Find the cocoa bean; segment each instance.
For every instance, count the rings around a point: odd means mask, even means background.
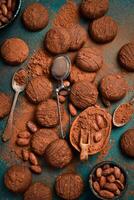
[[[41,167],[38,165],[31,165],[30,168],[34,173],[40,174],[42,171]]]
[[[100,129],[105,128],[106,124],[105,126],[105,122],[102,116],[101,115],[97,115],[96,118],[97,124]]]
[[[29,162],[30,160],[31,164],[36,165],[38,165],[38,161],[37,158],[34,153],[30,152],[29,157]]]
[[[113,195],[115,194],[106,190],[100,190],[99,195],[104,198],[109,199],[115,198],[113,197],[116,195]]]
[[[97,178],[101,177],[102,175],[102,168],[98,168],[96,171],[96,174]]]
[[[118,189],[123,190],[124,189],[124,185],[118,180],[115,180],[115,183],[118,188]]]
[[[0,21],[5,24],[8,23],[9,19],[8,21],[8,18],[2,15],[0,15]]]
[[[18,138],[16,142],[17,145],[23,147],[24,146],[28,146],[30,141],[30,139],[28,138]]]
[[[114,170],[115,179],[116,177],[118,180],[121,174],[121,170],[117,167],[115,165]]]
[[[119,189],[115,192],[115,195],[119,196],[121,193]]]
[[[115,193],[118,189],[117,185],[114,183],[107,183],[104,185],[104,189],[105,189],[111,192]]]
[[[96,181],[94,182],[93,183],[93,187],[96,192],[99,193],[100,189],[100,186],[98,182]]]
[[[100,141],[102,138],[102,132],[100,131],[98,132],[96,132],[94,136],[94,140],[96,143]]]
[[[59,95],[59,99],[60,103],[64,103],[66,100],[65,96],[63,96]]]
[[[112,167],[108,168],[104,170],[103,169],[102,175],[107,176],[113,173],[114,173],[114,168],[110,168]]]
[[[119,178],[120,181],[123,185],[125,181],[125,178],[123,174],[121,173],[120,177]]]
[[[30,131],[33,133],[37,132],[38,128],[37,127],[32,121],[28,121],[27,123],[27,127],[29,130]]]
[[[29,159],[29,151],[24,149],[22,149],[22,157],[24,161],[28,161]]]
[[[115,176],[114,175],[111,175],[107,176],[107,178],[108,182],[113,183],[115,180]]]
[[[69,109],[70,113],[74,118],[77,114],[77,111],[75,107],[70,103],[69,104]]]
[[[7,7],[9,11],[11,10],[12,6],[12,0],[7,0]]]
[[[27,131],[22,131],[24,132],[20,132],[18,135],[19,138],[30,138],[30,133]]]
[[[101,188],[103,188],[106,183],[106,178],[107,177],[101,176],[99,182]]]
[[[1,7],[2,12],[4,16],[7,16],[8,10],[5,4],[2,4]]]
[[[103,170],[110,168],[110,165],[109,164],[105,164],[103,167]]]

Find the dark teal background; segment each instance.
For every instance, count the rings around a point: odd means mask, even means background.
[[[122,45],[130,41],[134,40],[134,0],[110,0],[110,8],[107,15],[113,16],[114,19],[118,22],[119,26],[119,30],[118,34],[116,38],[113,42],[109,44],[103,45],[103,49],[105,61],[108,67],[108,71],[116,72],[121,70],[116,60],[117,53]],[[77,153],[74,163],[77,172],[81,174],[86,184],[85,192],[80,199],[83,200],[95,200],[91,194],[89,190],[88,183],[88,178],[90,170],[96,163],[102,160],[112,160],[117,162],[123,166],[127,171],[129,179],[129,185],[128,190],[126,194],[121,200],[134,200],[134,159],[127,158],[120,152],[119,147],[119,139],[123,132],[130,128],[134,127],[134,123],[133,118],[125,127],[117,129],[112,130],[110,142],[112,146],[109,151],[109,152],[105,158],[101,158],[98,154],[89,158],[89,161],[85,163],[80,163]],[[24,8],[30,3],[36,1],[32,0],[22,0],[22,7],[19,16],[13,24],[7,29],[0,31],[0,44],[5,38],[15,37],[19,37],[25,40],[29,44],[30,48],[30,55],[41,45],[45,35],[46,31],[50,28],[51,24],[50,23],[46,29],[39,32],[33,33],[29,32],[25,30],[21,22],[21,13]],[[0,58],[0,90],[13,94],[10,84],[11,79],[13,72],[19,67],[12,67],[5,65]],[[4,187],[3,182],[3,175],[6,170],[10,164],[1,158],[0,160],[0,200],[16,200],[23,199],[21,195],[15,195],[11,193]],[[40,180],[46,182],[52,186],[56,177],[61,171],[61,170],[53,170],[48,168],[45,163],[45,166],[42,175],[33,175],[33,181]],[[50,22],[54,19],[55,14],[59,9],[65,2],[64,0],[41,0],[35,2],[40,2],[49,8]],[[114,105],[110,110],[111,114],[113,110],[120,102],[125,102],[131,98],[134,94],[134,92],[129,92],[127,96],[121,101]],[[134,73],[125,74],[130,86],[134,86]],[[0,129],[1,135],[5,125],[6,119],[0,122]],[[0,143],[0,151],[6,151],[5,144]],[[87,23],[82,20],[83,25],[87,28]],[[56,200],[60,198],[54,197],[52,199]],[[61,172],[68,170],[68,168],[63,170]],[[80,1],[76,1],[77,3]],[[1,152],[0,156],[1,157]]]

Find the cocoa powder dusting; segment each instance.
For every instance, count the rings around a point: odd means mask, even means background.
[[[21,158],[21,154],[22,148],[16,145],[16,139],[19,132],[27,130],[26,125],[27,121],[32,120],[33,120],[34,116],[35,106],[28,102],[26,98],[25,100],[25,97],[22,97],[19,102],[18,108],[16,110],[14,116],[14,120],[13,133],[10,141],[8,145],[8,149],[10,153],[14,152],[17,158]],[[26,149],[30,147],[28,146],[26,147],[25,147]],[[23,148],[24,150],[24,146]]]
[[[29,63],[28,64],[28,72],[30,77],[35,77],[40,76],[44,74],[44,75],[49,76],[50,72],[50,68],[53,60],[53,58],[46,50],[42,49],[39,49],[35,51],[35,52],[31,58]]]
[[[53,26],[56,27],[58,27],[69,28],[75,24],[77,24],[79,21],[79,9],[77,5],[72,1],[68,1],[67,3],[63,5],[57,14],[53,22]]]
[[[129,104],[123,104],[119,107],[115,113],[114,118],[114,122],[115,120],[116,124],[122,124],[127,123],[130,119],[131,121],[132,114],[134,113],[134,109],[132,105],[128,103]]]

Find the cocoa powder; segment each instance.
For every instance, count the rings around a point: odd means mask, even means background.
[[[50,68],[53,60],[53,58],[46,50],[42,49],[37,49],[39,50],[36,50],[34,54],[32,56],[29,62],[27,68],[28,66],[28,73],[30,77],[35,77],[43,75],[49,76],[50,72]]]
[[[26,84],[28,76],[27,70],[23,69],[21,69],[17,72],[16,73],[14,79],[18,85],[22,85]]]
[[[129,104],[123,104],[119,107],[115,113],[114,118],[114,122],[115,120],[116,124],[122,124],[127,123],[130,119],[131,121],[132,114],[134,113],[134,109],[132,105],[128,103]]]
[[[52,24],[54,27],[58,27],[69,28],[75,24],[77,24],[79,21],[79,9],[77,5],[72,1],[68,1],[67,3],[63,5],[57,14]]]

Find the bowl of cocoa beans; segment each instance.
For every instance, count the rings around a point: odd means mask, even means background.
[[[16,18],[20,10],[21,6],[22,0],[0,0],[0,30],[3,29],[11,24]]]
[[[89,182],[90,188],[94,196],[95,196],[99,199],[104,200],[111,199],[113,200],[120,199],[121,196],[123,196],[127,189],[128,181],[127,173],[126,172],[120,165],[115,162],[111,161],[104,161],[100,163],[99,163],[92,168],[89,178]]]

